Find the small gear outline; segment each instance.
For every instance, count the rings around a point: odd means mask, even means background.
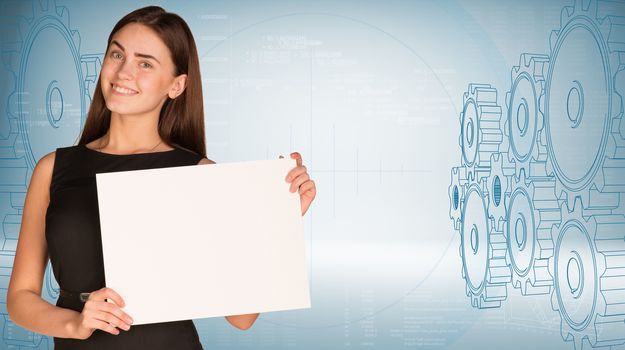
[[[451,183],[448,189],[448,194],[450,201],[450,207],[449,214],[456,231],[460,230],[462,210],[464,203],[465,193],[468,186],[467,170],[463,165],[458,167],[453,167],[451,171]]]
[[[462,163],[467,167],[469,180],[476,182],[482,178],[488,176],[490,164],[490,156],[498,151],[503,139],[503,134],[501,130],[501,107],[497,102],[497,90],[487,84],[470,83],[463,97],[463,109],[460,115],[460,132],[459,143],[462,155]]]
[[[490,173],[486,180],[486,185],[489,197],[488,212],[495,230],[499,231],[503,230],[502,225],[506,218],[506,204],[510,195],[512,179],[515,174],[515,163],[509,161],[506,153],[495,153],[491,155],[490,166]]]
[[[511,69],[511,89],[506,95],[506,102],[507,112],[504,124],[504,133],[508,138],[508,151],[509,159],[515,161],[515,174],[525,173],[528,179],[549,177],[546,166],[548,156],[546,147],[541,143],[541,136],[544,125],[544,106],[545,78],[550,56],[539,54],[522,53],[519,58],[519,64]]]
[[[552,225],[560,223],[561,217],[560,204],[555,193],[555,179],[533,180],[527,180],[523,171],[519,178],[514,178],[507,208],[505,231],[507,246],[506,260],[511,267],[512,275],[512,284],[514,288],[520,289],[522,295],[530,295],[547,294],[551,292],[552,278],[548,268],[549,259],[553,254],[553,243],[551,233]]]
[[[463,263],[462,270],[462,276],[466,282],[465,293],[471,300],[471,305],[476,308],[498,308],[507,297],[507,285],[511,279],[510,268],[505,261],[506,249],[506,244],[503,232],[494,230],[489,222],[487,207],[488,195],[484,192],[484,183],[474,183],[468,186],[462,217],[460,254]]]

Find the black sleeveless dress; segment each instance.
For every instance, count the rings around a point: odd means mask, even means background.
[[[121,155],[109,154],[90,149],[83,145],[57,149],[50,188],[50,201],[47,209],[45,231],[49,256],[55,277],[61,289],[70,293],[92,292],[105,286],[103,259],[95,174],[99,173],[192,165],[196,164],[203,158],[199,155],[178,148],[169,151],[139,154]],[[54,338],[55,350],[108,349],[122,350],[129,349],[168,349],[194,350],[203,348],[192,320],[180,321],[131,326],[129,332],[121,329],[118,336],[97,329],[87,340],[60,338]],[[79,298],[67,295],[58,298],[57,306],[81,312],[84,305]]]

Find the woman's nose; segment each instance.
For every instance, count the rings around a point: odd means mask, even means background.
[[[118,78],[121,80],[131,80],[134,76],[134,72],[132,64],[130,61],[126,60],[120,64],[117,72]]]

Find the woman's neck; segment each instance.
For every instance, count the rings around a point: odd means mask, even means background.
[[[112,111],[110,126],[108,132],[101,139],[96,147],[103,151],[120,154],[150,152],[171,148],[162,141],[158,132],[158,115],[154,116],[145,116],[121,115]]]

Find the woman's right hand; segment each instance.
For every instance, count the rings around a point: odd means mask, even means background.
[[[133,321],[131,317],[121,310],[125,303],[119,294],[110,288],[106,287],[90,293],[88,298],[81,313],[77,316],[75,327],[75,334],[78,339],[88,339],[96,329],[98,329],[116,335],[120,334],[118,328],[128,331]],[[106,301],[106,299],[112,300],[114,304]]]

